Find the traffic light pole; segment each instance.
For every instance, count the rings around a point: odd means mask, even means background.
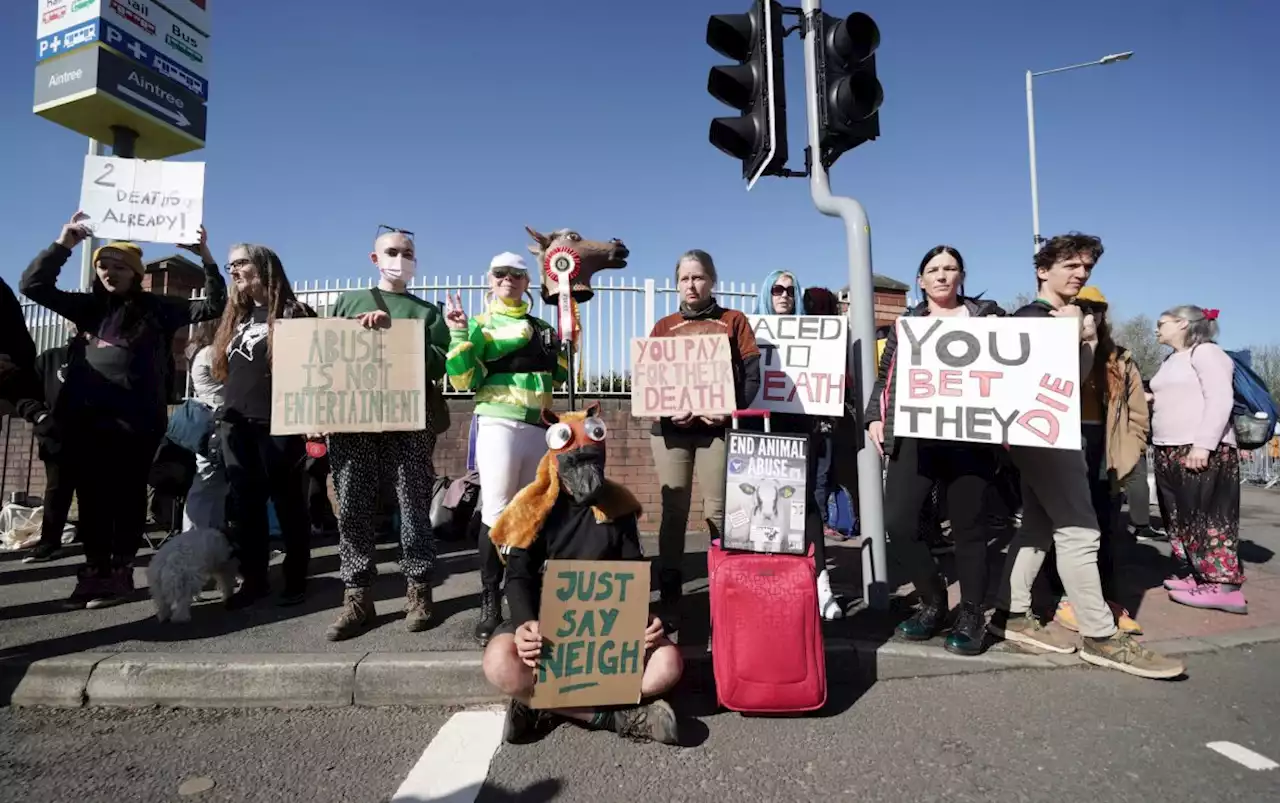
[[[810,188],[814,205],[824,215],[838,217],[844,222],[848,246],[849,294],[848,318],[856,349],[850,351],[850,374],[857,382],[859,408],[854,419],[860,421],[868,403],[877,370],[875,342],[874,294],[869,223],[864,207],[854,198],[834,196],[831,191],[827,171],[820,158],[811,160]],[[864,541],[871,549],[863,551],[863,591],[865,604],[874,609],[887,609],[889,598],[886,543],[883,509],[882,461],[877,449],[866,440],[864,431],[859,431],[862,442],[857,454],[859,521]],[[814,153],[821,153],[817,85],[817,48],[822,46],[815,36],[805,34],[804,45],[809,148]],[[812,30],[811,20],[821,12],[821,0],[802,0],[806,32]]]

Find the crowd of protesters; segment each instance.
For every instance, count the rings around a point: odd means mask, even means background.
[[[143,253],[135,243],[111,242],[93,252],[93,287],[83,294],[58,288],[59,271],[91,231],[77,215],[23,273],[19,290],[69,323],[68,343],[37,356],[14,292],[0,282],[0,395],[10,412],[31,421],[48,474],[46,529],[29,559],[47,561],[61,554],[61,531],[73,493],[79,502],[78,535],[86,556],[68,605],[99,609],[133,595],[133,566],[146,522],[149,470],[162,438],[189,443],[196,462],[182,525],[223,530],[235,550],[242,582],[227,604],[233,610],[257,604],[269,594],[269,509],[274,510],[286,551],[277,603],[295,606],[306,599],[317,490],[332,471],[344,597],[328,639],[350,639],[374,625],[375,508],[384,483],[394,487],[409,631],[430,627],[436,542],[430,519],[436,437],[451,426],[441,385],[475,393],[474,451],[480,489],[478,543],[482,585],[475,637],[482,644],[525,623],[502,625],[503,564],[489,533],[518,492],[530,484],[549,445],[545,409],[570,369],[555,327],[531,314],[530,271],[522,256],[505,251],[490,262],[486,306],[471,316],[455,296],[442,309],[408,290],[418,267],[411,233],[380,229],[369,255],[378,285],[341,295],[332,313],[376,330],[410,318],[424,321],[428,391],[422,431],[373,434],[272,435],[272,323],[317,314],[294,295],[279,255],[261,244],[236,244],[226,258],[229,287],[204,235],[188,249],[201,258],[206,283],[200,301],[179,300],[145,291]],[[945,647],[960,655],[977,655],[993,636],[1154,679],[1178,676],[1184,666],[1134,640],[1142,628],[1120,602],[1124,566],[1118,555],[1133,533],[1121,523],[1121,493],[1129,489],[1132,522],[1151,538],[1145,490],[1150,469],[1177,566],[1165,584],[1171,600],[1198,608],[1245,613],[1238,545],[1240,463],[1232,422],[1232,360],[1217,344],[1217,312],[1183,305],[1159,316],[1158,339],[1173,351],[1146,385],[1131,354],[1113,339],[1106,298],[1091,279],[1104,250],[1099,238],[1074,233],[1049,239],[1035,257],[1036,300],[1015,311],[965,294],[966,266],[959,251],[943,244],[926,252],[916,272],[923,299],[907,316],[1057,318],[1079,325],[1082,439],[1079,450],[1008,447],[894,436],[896,332],[890,327],[880,346],[877,379],[860,424],[885,461],[885,519],[893,581],[912,584],[920,605],[897,629],[903,639],[925,640],[947,632]],[[656,580],[664,630],[679,630],[685,547],[695,477],[711,538],[724,531],[727,418],[685,414],[654,421],[649,442],[662,493]],[[675,262],[680,309],[656,322],[650,337],[724,333],[731,347],[736,407],[749,408],[760,389],[760,353],[748,317],[716,302],[717,268],[710,253],[691,249]],[[848,605],[832,592],[825,539],[839,537],[827,516],[840,456],[836,444],[845,420],[792,414],[773,416],[774,432],[804,435],[808,442],[806,539],[816,559],[819,612],[825,620],[843,617]],[[794,270],[765,275],[754,312],[773,315],[837,315],[833,293],[803,286]],[[920,516],[935,498],[949,527],[960,602],[952,611],[942,570]],[[167,411],[174,334],[188,327],[192,391],[181,416]],[[1001,572],[989,574],[999,559],[989,501],[1012,494],[1021,521]],[[1065,591],[1048,611],[1033,607],[1033,587]],[[189,424],[196,435],[173,434]]]

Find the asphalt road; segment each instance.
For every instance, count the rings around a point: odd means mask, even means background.
[[[1095,668],[1008,672],[888,681],[866,689],[838,685],[826,715],[799,719],[747,719],[734,714],[709,712],[706,699],[682,698],[678,707],[699,717],[686,727],[692,746],[678,748],[623,742],[613,736],[562,726],[538,744],[494,749],[500,713],[351,708],[334,711],[226,711],[0,710],[0,801],[100,801],[387,801],[400,789],[404,801],[506,802],[643,800],[742,801],[852,800],[867,801],[1154,801],[1184,803],[1279,800],[1280,769],[1252,770],[1205,746],[1224,740],[1280,761],[1279,644],[1215,654],[1194,656],[1190,680],[1167,683],[1147,681]],[[206,779],[214,785],[206,792],[182,797],[182,784]],[[449,738],[433,739],[443,726]],[[405,781],[417,765],[417,781]],[[441,788],[460,790],[442,797]]]

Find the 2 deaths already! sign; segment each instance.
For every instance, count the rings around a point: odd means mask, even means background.
[[[644,635],[648,620],[650,575],[647,561],[573,561],[551,560],[545,563],[538,624],[543,642],[531,704],[535,709],[636,704],[640,701],[645,654]]]
[[[769,410],[773,412],[840,417],[844,415],[848,344],[847,321],[843,316],[776,316],[748,315],[748,319],[761,353],[761,388],[752,408]]]
[[[1073,319],[973,318],[903,317],[897,321],[898,344],[895,361],[894,436],[1076,450],[1081,449],[1078,322]]]
[[[632,415],[636,417],[663,418],[689,413],[704,416],[726,416],[737,408],[729,340],[726,335],[692,335],[688,336],[651,338],[633,338],[631,345],[632,389]]]
[[[366,329],[354,319],[307,319],[276,320],[272,346],[272,435],[404,431],[425,430],[426,383],[424,322],[416,319],[396,319],[388,329]]]
[[[88,215],[95,237],[135,241],[186,244],[198,242],[203,213],[204,162],[167,162],[88,155],[85,160],[79,208]]]

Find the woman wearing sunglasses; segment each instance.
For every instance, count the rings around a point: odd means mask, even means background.
[[[530,313],[529,272],[521,255],[505,252],[494,257],[489,266],[487,304],[484,312],[469,318],[463,306],[460,294],[448,298],[445,321],[450,331],[450,346],[445,367],[453,388],[462,391],[474,390],[477,428],[475,447],[476,469],[480,476],[482,525],[478,537],[482,585],[481,614],[474,637],[483,645],[502,622],[500,595],[502,564],[489,538],[490,528],[516,493],[535,479],[538,464],[547,450],[541,412],[552,405],[553,387],[569,379],[568,361],[554,327]]]

